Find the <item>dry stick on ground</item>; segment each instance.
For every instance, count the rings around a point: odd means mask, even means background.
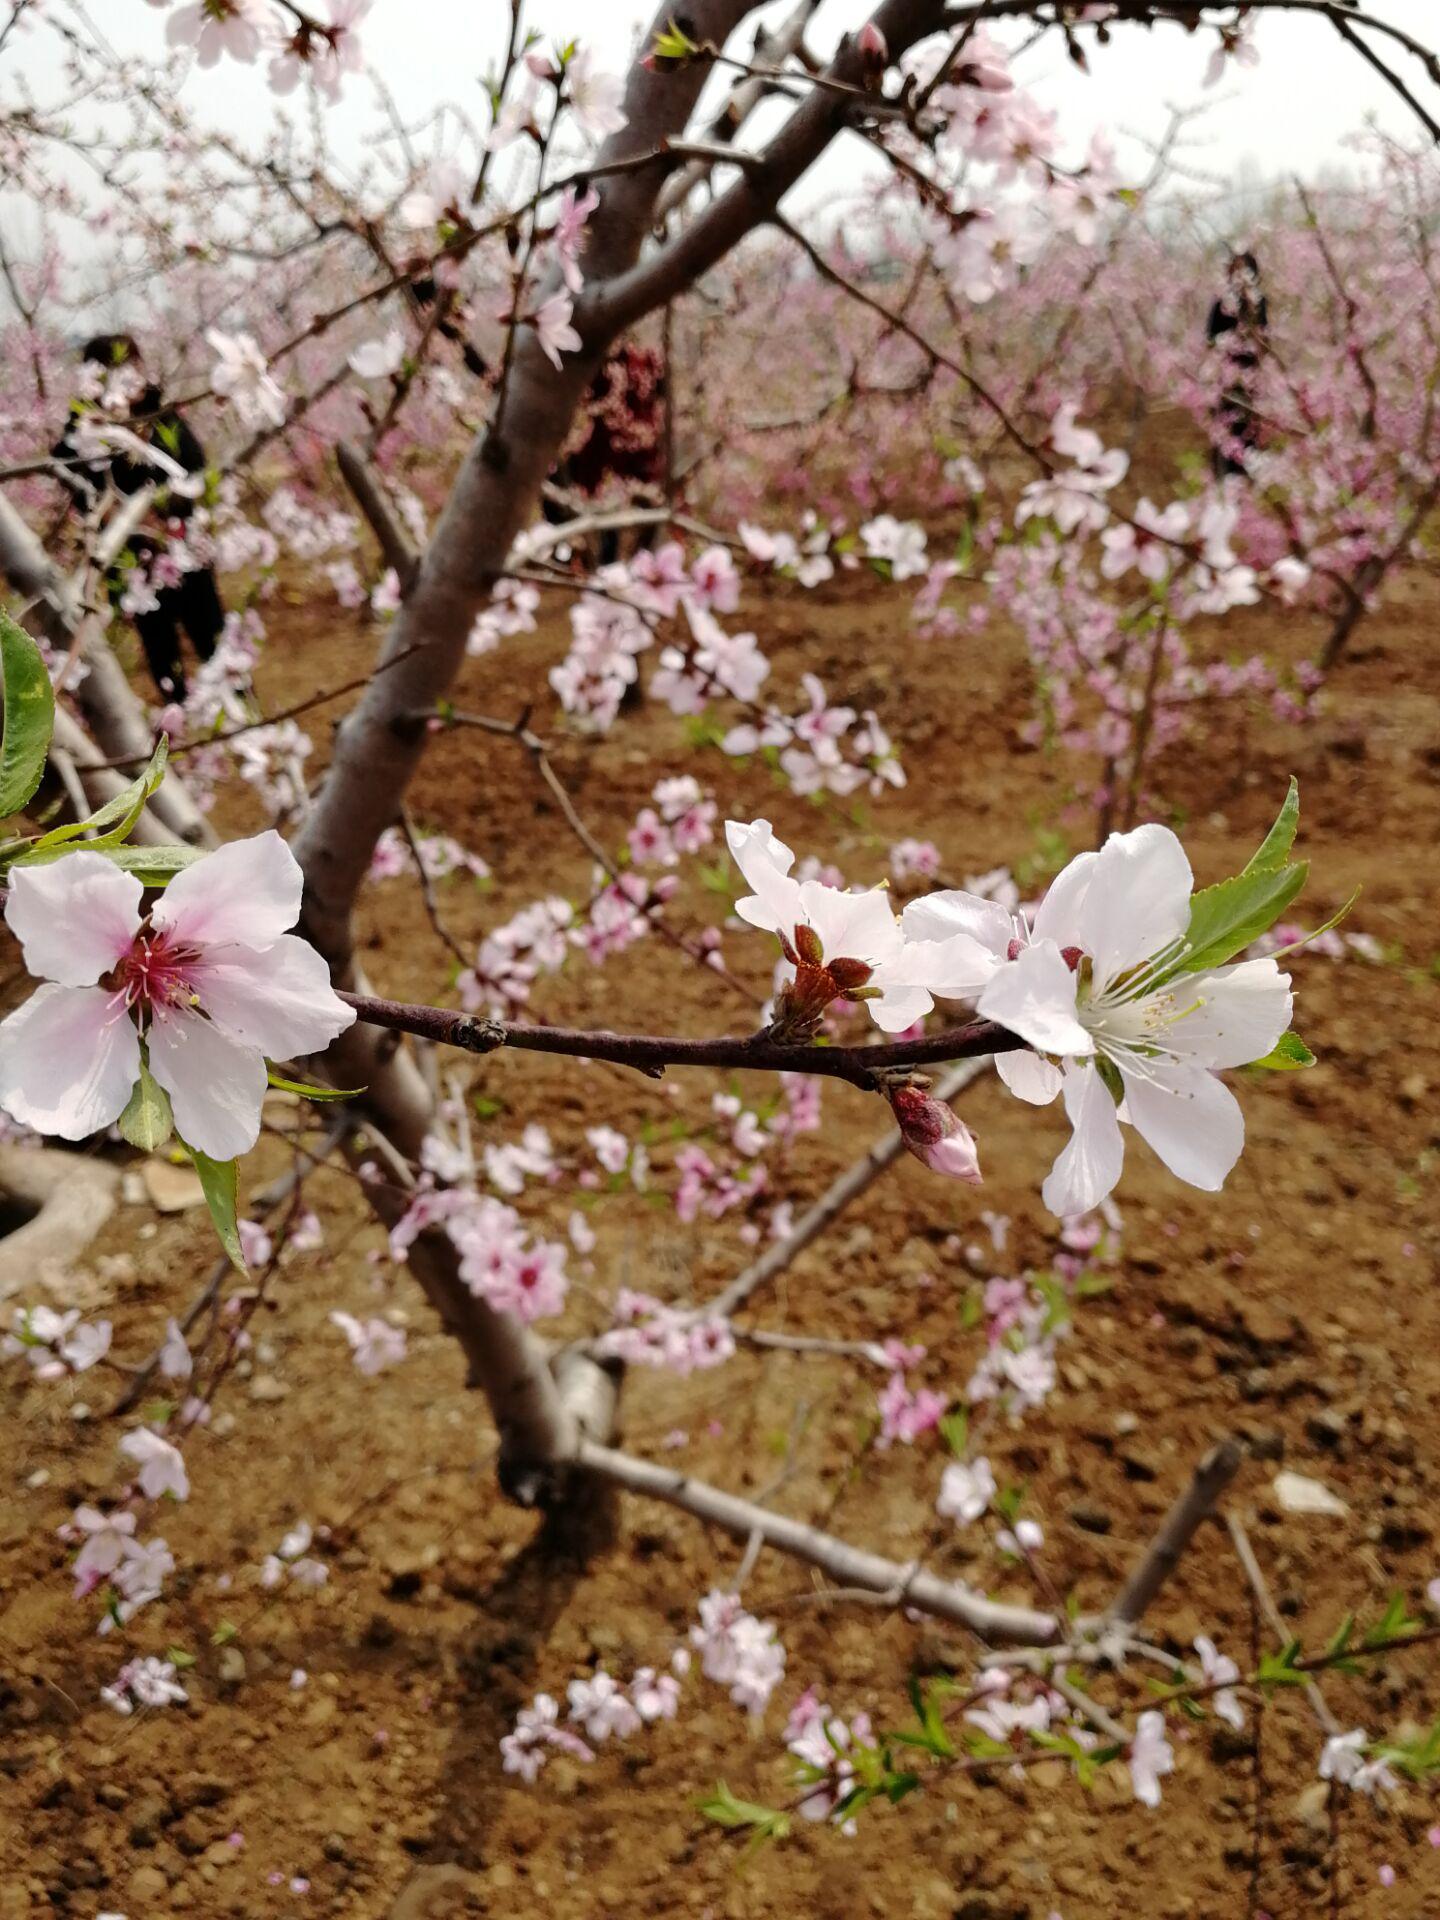
[[[967,1628],[987,1638],[1041,1646],[1056,1640],[1064,1623],[1051,1614],[990,1601],[957,1582],[885,1558],[670,1469],[582,1439],[574,1457],[581,1468],[619,1488],[673,1505],[745,1541],[758,1533],[766,1544],[816,1567],[843,1585],[882,1595],[896,1594],[905,1604]]]
[[[1245,1527],[1236,1514],[1227,1515],[1228,1530],[1246,1579],[1269,1626],[1282,1644],[1288,1643],[1292,1636],[1277,1608]],[[1327,1738],[1342,1732],[1341,1724],[1332,1712],[1317,1682],[1308,1678],[1303,1686],[1306,1696]]]
[[[1229,1533],[1256,1606],[1280,1641],[1287,1644],[1291,1636],[1277,1607],[1244,1525],[1237,1515],[1231,1513],[1227,1518]],[[1341,1872],[1341,1788],[1338,1781],[1331,1780],[1328,1798],[1331,1845],[1331,1916],[1338,1916],[1340,1908]],[[1332,1738],[1342,1733],[1341,1724],[1332,1712],[1317,1682],[1311,1677],[1303,1683],[1306,1697],[1324,1733]],[[1257,1815],[1254,1878],[1258,1889],[1261,1818],[1259,1797],[1260,1781],[1257,1772]]]
[[[1237,1473],[1244,1451],[1237,1440],[1229,1437],[1207,1454],[1194,1471],[1190,1484],[1168,1512],[1153,1542],[1131,1573],[1108,1611],[1107,1622],[1127,1629],[1139,1621],[1181,1559],[1195,1533],[1212,1512],[1215,1501]]]

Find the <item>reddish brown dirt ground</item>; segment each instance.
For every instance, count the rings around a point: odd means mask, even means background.
[[[59,1523],[120,1479],[106,1380],[34,1386],[14,1364],[0,1378],[5,1493],[0,1532],[0,1916],[513,1915],[913,1916],[920,1920],[1072,1920],[1440,1915],[1439,1800],[1419,1788],[1346,1804],[1338,1847],[1310,1793],[1320,1734],[1297,1695],[1265,1713],[1261,1749],[1208,1723],[1181,1740],[1162,1815],[1136,1807],[1118,1776],[1085,1793],[1068,1776],[956,1780],[866,1816],[855,1839],[812,1827],[750,1859],[693,1810],[717,1778],[772,1803],[788,1795],[777,1702],[759,1729],[698,1677],[682,1720],[526,1787],[501,1772],[496,1743],[523,1702],[604,1662],[619,1674],[669,1655],[705,1590],[734,1574],[740,1549],[671,1510],[595,1497],[578,1517],[543,1524],[496,1494],[490,1426],[424,1304],[388,1262],[350,1182],[328,1171],[310,1184],[328,1245],[285,1266],[256,1333],[265,1350],[191,1449],[192,1500],[164,1519],[181,1571],[133,1630],[137,1649],[190,1648],[190,1707],[121,1720],[97,1702],[121,1655],[70,1596]],[[1322,1065],[1244,1088],[1250,1147],[1223,1197],[1183,1188],[1133,1147],[1120,1192],[1126,1234],[1114,1291],[1085,1305],[1050,1405],[988,1441],[998,1472],[1045,1522],[1050,1577],[1084,1609],[1103,1603],[1210,1441],[1236,1431],[1255,1445],[1234,1491],[1286,1619],[1309,1645],[1440,1574],[1440,1298],[1435,1291],[1436,871],[1440,722],[1433,588],[1406,581],[1369,625],[1308,730],[1225,715],[1160,770],[1200,876],[1221,877],[1248,855],[1295,770],[1317,920],[1364,883],[1353,924],[1387,943],[1391,964],[1299,957],[1300,1025]],[[690,754],[679,722],[647,708],[599,743],[565,742],[556,761],[595,834],[614,846],[660,773],[691,765],[729,811],[772,813],[785,836],[868,880],[904,833],[934,838],[955,875],[1022,859],[1065,812],[1067,767],[1019,744],[1028,680],[1019,643],[1001,628],[957,651],[910,638],[899,597],[852,577],[809,597],[777,587],[754,610],[781,687],[809,668],[851,704],[876,707],[904,750],[911,786],[853,813],[815,810],[713,751]],[[1023,1599],[1027,1586],[933,1514],[939,1446],[866,1450],[873,1386],[827,1361],[750,1357],[688,1382],[632,1377],[623,1407],[626,1442],[652,1452],[677,1425],[693,1437],[668,1458],[739,1489],[765,1486],[807,1408],[779,1507]],[[977,1352],[957,1310],[971,1276],[947,1240],[974,1238],[981,1204],[1014,1215],[1020,1261],[1043,1266],[1053,1241],[1037,1192],[1061,1131],[985,1079],[963,1097],[988,1173],[980,1197],[901,1165],[759,1304],[767,1326],[925,1341],[929,1384],[962,1384]],[[443,883],[443,912],[465,941],[547,889],[584,893],[589,867],[518,749],[466,734],[435,745],[414,806],[491,862],[493,890]],[[781,1623],[792,1693],[813,1680],[834,1708],[901,1722],[906,1676],[969,1658],[958,1636],[869,1610],[804,1603],[809,1575],[767,1553],[746,1584],[746,1604]],[[602,1069],[496,1056],[472,1067],[497,1140],[540,1118],[567,1150],[601,1117],[627,1129],[706,1111],[712,1085],[675,1074],[676,1091]],[[97,1244],[86,1301],[114,1316],[118,1354],[138,1356],[204,1279],[214,1247],[195,1219],[126,1205]],[[744,1023],[745,1005],[655,941],[599,973],[577,963],[537,994],[536,1013],[555,1020],[708,1033]],[[733,1218],[688,1229],[667,1208],[627,1194],[597,1208],[599,1282],[710,1293],[746,1258]],[[1252,1630],[1248,1594],[1222,1532],[1203,1533],[1147,1624],[1177,1647],[1205,1629],[1244,1659]],[[271,707],[363,668],[370,635],[297,594],[276,609],[261,691]],[[365,962],[383,991],[437,998],[450,968],[407,880],[371,892]],[[1421,1725],[1440,1713],[1440,1675],[1425,1649],[1325,1687],[1344,1726]],[[468,669],[460,704],[550,727],[558,625]],[[825,1129],[791,1149],[784,1185],[811,1197],[881,1129],[875,1102],[838,1086],[825,1092]],[[411,1358],[377,1382],[352,1371],[325,1316],[390,1304],[409,1314]],[[330,1585],[315,1595],[261,1593],[254,1569],[300,1517],[329,1528]],[[1349,1503],[1344,1519],[1282,1515],[1269,1487],[1281,1458]],[[751,985],[764,984],[763,942],[730,933],[725,949]],[[1271,615],[1252,615],[1243,634],[1285,653],[1304,645]],[[531,1188],[525,1212],[558,1232],[571,1198]],[[681,908],[710,921],[722,904],[690,880]],[[271,1146],[246,1173],[255,1186],[280,1157]]]

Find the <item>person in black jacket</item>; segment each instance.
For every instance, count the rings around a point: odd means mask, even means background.
[[[142,356],[134,338],[125,334],[104,334],[87,341],[82,356],[86,363],[103,370],[108,384],[129,375],[133,388],[124,440],[115,451],[83,449],[82,431],[88,409],[77,401],[54,453],[60,464],[60,478],[84,510],[93,508],[108,483],[127,496],[153,485],[157,489],[152,516],[161,523],[189,521],[194,501],[175,485],[178,469],[188,476],[205,471],[205,451],[179,411],[163,407],[161,391],[146,379]],[[163,700],[184,701],[187,690],[181,651],[182,626],[199,660],[209,660],[224,629],[225,614],[212,568],[205,566],[188,568],[167,584],[151,579],[155,606],[132,615],[152,677]],[[166,554],[166,541],[159,532],[139,531],[129,539],[126,556],[108,576],[112,602],[119,601],[135,568],[151,573]],[[154,448],[157,458],[146,458],[146,448]]]
[[[1268,330],[1268,308],[1254,254],[1245,250],[1232,255],[1228,265],[1226,291],[1211,305],[1206,331],[1208,344],[1222,350],[1226,384],[1213,410],[1218,431],[1212,451],[1212,465],[1217,477],[1246,472],[1245,453],[1259,443],[1259,421],[1256,409],[1257,376]]]

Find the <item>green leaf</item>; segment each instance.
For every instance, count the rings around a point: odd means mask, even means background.
[[[35,641],[8,615],[0,611],[0,663],[4,674],[3,735],[0,739],[0,819],[18,813],[38,788],[44,771],[54,722],[54,696],[45,662]]]
[[[752,1829],[757,1838],[783,1838],[790,1830],[789,1818],[782,1811],[738,1799],[722,1780],[712,1793],[697,1803],[699,1812],[718,1824],[732,1830]]]
[[[222,1647],[235,1641],[239,1636],[239,1629],[230,1620],[223,1620],[210,1636],[210,1644],[217,1647]]]
[[[1251,1064],[1254,1068],[1278,1071],[1296,1071],[1316,1065],[1316,1058],[1299,1036],[1292,1032],[1287,1032],[1277,1043],[1270,1053]]]
[[[85,840],[85,851],[104,851],[121,846],[128,838],[146,802],[162,781],[168,755],[168,739],[161,735],[143,772],[96,812],[84,820],[59,827],[44,835],[20,864],[41,864],[73,849],[72,843],[88,835],[94,836]],[[163,850],[147,848],[146,853],[154,854]]]
[[[670,62],[683,63],[699,53],[701,48],[673,18],[667,26],[656,34],[650,50],[650,58]]]
[[[1241,878],[1255,873],[1272,871],[1282,868],[1287,862],[1297,834],[1299,819],[1299,802],[1298,783],[1292,775],[1286,798],[1274,824],[1254,856],[1242,871]]]
[[[938,1430],[956,1460],[964,1460],[968,1437],[968,1408],[961,1406],[944,1415],[938,1423]]]
[[[162,888],[177,875],[205,856],[206,849],[180,845],[168,846],[126,846],[105,850],[113,865],[136,876],[145,887]]]
[[[139,1079],[129,1101],[118,1122],[119,1130],[126,1141],[141,1151],[153,1152],[165,1144],[173,1132],[174,1122],[169,1097],[153,1076],[146,1061],[142,1058]]]
[[[1308,875],[1308,862],[1271,869],[1250,870],[1194,894],[1186,937],[1187,949],[1163,977],[1169,979],[1180,973],[1197,973],[1222,966],[1271,927],[1302,888]]]
[[[315,1085],[287,1079],[270,1070],[268,1074],[268,1082],[271,1087],[319,1102],[337,1102],[357,1097],[364,1092],[364,1088],[347,1090]]]
[[[236,1268],[242,1272],[248,1271],[238,1232],[238,1176],[236,1163],[216,1161],[182,1141],[200,1179],[209,1211],[224,1250]]]

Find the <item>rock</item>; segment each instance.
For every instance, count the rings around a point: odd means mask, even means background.
[[[232,1644],[225,1646],[220,1650],[218,1664],[218,1677],[222,1687],[235,1687],[244,1682],[247,1674],[247,1668],[245,1656],[240,1649]]]
[[[1347,1422],[1344,1416],[1333,1408],[1327,1407],[1308,1417],[1305,1423],[1306,1434],[1318,1447],[1337,1448],[1347,1433]]]
[[[42,1270],[61,1277],[51,1289],[61,1305],[81,1304],[77,1300],[60,1297],[77,1257],[88,1247],[115,1209],[119,1179],[116,1170],[72,1152],[52,1148],[0,1145],[0,1198],[22,1216],[22,1224],[0,1237],[0,1301],[31,1287]]]
[[[220,1805],[230,1794],[230,1784],[220,1775],[200,1772],[192,1772],[180,1776],[174,1784],[171,1797],[177,1809],[184,1814],[198,1807],[212,1807]]]
[[[160,1829],[170,1813],[169,1803],[160,1795],[148,1794],[136,1802],[132,1810],[129,1835],[131,1845],[141,1848],[153,1848],[158,1842]]]
[[[1154,1454],[1142,1448],[1131,1447],[1122,1450],[1119,1457],[1124,1472],[1127,1478],[1133,1481],[1151,1482],[1159,1478],[1162,1465]]]
[[[452,1863],[422,1866],[412,1874],[388,1911],[387,1920],[461,1920],[461,1916],[477,1915],[486,1911],[483,1896],[486,1891],[486,1882]],[[488,1876],[490,1890],[500,1890],[502,1873],[508,1876],[503,1883],[506,1887],[513,1883],[513,1872],[497,1865]]]
[[[191,1166],[175,1164],[163,1158],[152,1157],[143,1164],[141,1172],[149,1199],[157,1211],[167,1214],[185,1211],[205,1204],[204,1192],[199,1177]]]
[[[262,1373],[254,1377],[250,1383],[249,1396],[252,1401],[263,1403],[272,1403],[280,1401],[288,1395],[289,1386],[272,1374]]]
[[[146,1865],[136,1869],[129,1878],[128,1890],[132,1900],[137,1906],[143,1907],[167,1899],[169,1888],[165,1874],[156,1866]]]
[[[1281,1509],[1290,1513],[1336,1517],[1343,1517],[1351,1511],[1345,1503],[1320,1481],[1289,1471],[1283,1471],[1276,1475],[1272,1485]]]

